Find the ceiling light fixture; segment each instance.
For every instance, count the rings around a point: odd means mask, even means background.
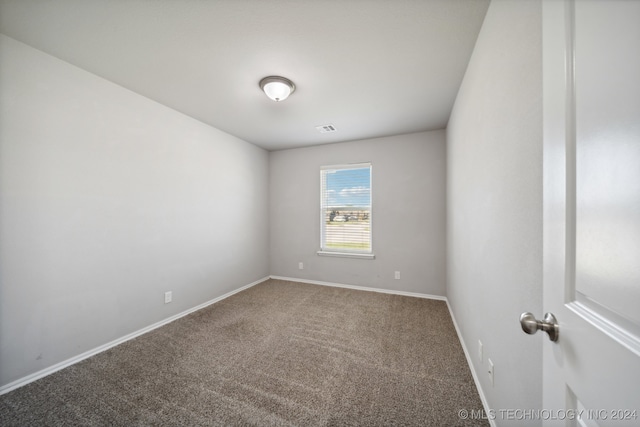
[[[262,79],[259,84],[260,87],[269,98],[277,102],[285,100],[289,95],[295,91],[295,86],[293,82],[286,78],[278,76],[270,76]]]

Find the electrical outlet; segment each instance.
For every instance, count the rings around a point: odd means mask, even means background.
[[[490,358],[489,360],[488,358],[488,365],[489,367],[488,372],[491,386],[494,386],[494,365]]]
[[[299,262],[298,266],[299,270],[303,270],[304,269],[304,265],[303,262]]]
[[[483,345],[481,341],[482,340],[478,340],[478,357],[480,361],[483,361]]]
[[[395,271],[395,278],[396,280],[400,280],[400,271]]]
[[[165,304],[172,302],[172,292],[170,291],[166,292],[165,293]]]

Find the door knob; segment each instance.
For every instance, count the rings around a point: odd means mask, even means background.
[[[534,334],[539,330],[545,331],[549,336],[550,340],[554,342],[558,340],[559,334],[559,326],[555,317],[552,313],[546,313],[543,321],[537,320],[533,314],[529,312],[523,312],[520,317],[520,323],[524,332],[528,334]]]

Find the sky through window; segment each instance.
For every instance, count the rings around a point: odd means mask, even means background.
[[[356,169],[339,169],[328,173],[326,177],[327,207],[368,207],[371,203],[371,185],[370,172],[369,168],[360,168]]]

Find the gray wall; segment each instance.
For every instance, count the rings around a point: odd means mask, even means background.
[[[270,269],[272,275],[435,295],[445,295],[445,201],[446,151],[444,130],[272,152],[270,156]],[[372,223],[374,260],[326,257],[318,256],[320,229],[319,193],[320,189],[320,166],[371,161],[373,166],[372,189],[373,210]],[[401,271],[401,280],[394,280],[394,271]],[[298,270],[298,262],[304,262],[304,270]]]
[[[265,151],[4,36],[0,39],[0,386],[77,355],[267,276],[268,272],[268,155]],[[164,291],[173,290],[173,303],[164,305]]]
[[[541,338],[528,336],[521,331],[518,321],[520,312],[530,311],[542,316],[542,146],[541,5],[539,1],[513,1],[493,0],[488,11],[447,128],[448,165],[447,188],[448,298],[489,404],[493,409],[540,408],[542,371]],[[487,356],[495,363],[495,386],[489,385]],[[484,343],[484,362],[477,359],[478,339]]]

